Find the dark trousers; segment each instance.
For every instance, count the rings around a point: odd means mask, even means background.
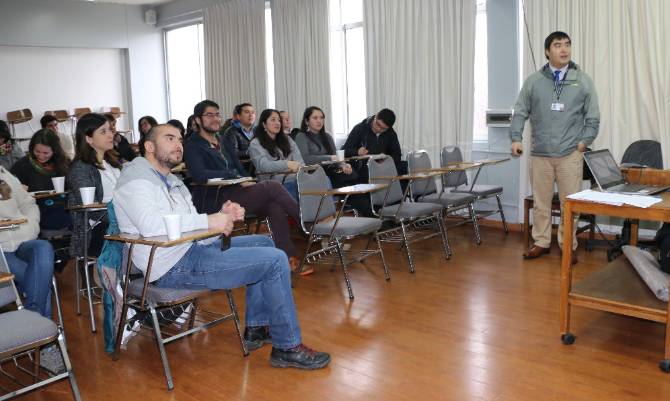
[[[256,183],[255,185],[244,187],[237,185],[222,188],[219,198],[220,204],[216,206],[220,209],[223,203],[228,200],[238,203],[249,213],[259,216],[268,217],[276,246],[284,251],[289,257],[296,256],[296,249],[290,237],[290,228],[288,224],[287,216],[292,217],[296,221],[300,221],[298,204],[280,183],[268,180]]]

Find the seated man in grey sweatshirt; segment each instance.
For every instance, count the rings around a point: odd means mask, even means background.
[[[264,236],[250,235],[232,237],[230,249],[222,250],[217,238],[157,249],[154,256],[150,280],[159,287],[202,289],[228,289],[246,286],[246,327],[244,336],[250,351],[269,343],[273,344],[270,360],[272,366],[319,370],[330,363],[330,354],[315,351],[303,345],[292,295],[288,259],[284,252],[275,248],[272,240]],[[172,174],[170,170],[182,161],[183,151],[180,131],[169,125],[159,125],[152,128],[146,136],[144,144],[145,157],[138,157],[126,165],[117,183],[113,200],[121,232],[141,235],[146,237],[166,234],[163,216],[170,214],[181,215],[181,232],[203,229],[221,231],[230,236],[234,222],[244,219],[244,209],[234,202],[226,202],[220,211],[209,215],[197,213],[188,190],[182,181]],[[149,247],[136,245],[132,258],[135,265],[145,272],[149,256]]]

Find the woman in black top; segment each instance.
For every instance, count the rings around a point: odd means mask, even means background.
[[[105,113],[104,115],[109,123],[114,136],[114,149],[118,154],[122,163],[132,161],[137,155],[124,135],[118,132],[116,126],[116,118],[113,113]]]
[[[26,187],[28,192],[39,191],[49,191],[54,189],[52,181],[52,177],[63,177],[67,174],[70,161],[65,154],[62,148],[57,134],[48,129],[41,129],[34,134],[30,141],[28,154],[16,162],[11,168],[11,172]],[[71,224],[70,215],[65,211],[66,201],[65,194],[60,196],[41,199],[37,201],[41,213],[40,228],[54,230],[68,228]]]

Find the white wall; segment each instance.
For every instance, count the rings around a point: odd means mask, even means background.
[[[72,113],[75,107],[89,107],[94,111],[99,111],[100,107],[118,106],[123,110],[128,110],[126,99],[127,78],[126,73],[126,51],[121,49],[92,49],[14,46],[0,46],[0,88],[8,96],[0,96],[0,109],[4,118],[5,112],[29,107],[35,117],[33,125],[34,130],[39,128],[38,121],[44,111],[65,109]],[[28,124],[18,124],[15,131],[17,137],[31,137],[33,133]],[[123,118],[118,122],[122,128],[127,124],[127,118]],[[66,124],[67,133],[70,129],[70,124]]]
[[[91,49],[123,49],[127,53],[126,72],[126,82],[128,121],[133,121],[145,114],[153,115],[160,121],[167,120],[167,105],[162,30],[143,23],[144,9],[140,6],[84,2],[69,0],[26,0],[16,1],[0,0],[0,45],[7,46]],[[0,118],[4,118],[7,111],[27,107],[32,108],[30,104],[22,104],[10,109],[0,109]],[[23,82],[31,93],[34,89],[32,81]],[[49,74],[48,60],[45,59],[44,75]],[[14,96],[0,87],[5,98]],[[109,102],[93,106],[111,105],[111,94]],[[105,75],[100,73],[99,78],[104,81]],[[4,75],[6,71],[0,70],[0,75]],[[74,108],[84,103],[78,103]]]

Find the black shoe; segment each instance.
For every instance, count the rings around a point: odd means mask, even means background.
[[[283,368],[291,367],[301,369],[312,370],[324,368],[330,363],[331,359],[329,353],[315,351],[302,344],[289,350],[283,350],[273,347],[271,354],[270,361],[271,366]]]
[[[248,351],[252,351],[260,348],[266,344],[271,343],[271,337],[268,326],[246,326],[244,334],[244,338]]]

